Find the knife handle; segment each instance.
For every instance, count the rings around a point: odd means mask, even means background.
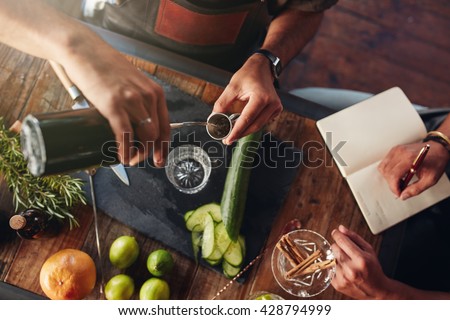
[[[71,81],[62,65],[54,61],[49,60],[49,63],[53,69],[59,79],[73,100],[77,100],[82,94],[81,93],[74,83]]]

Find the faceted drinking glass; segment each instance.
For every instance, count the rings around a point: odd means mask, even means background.
[[[170,182],[174,185],[177,190],[187,194],[193,194],[198,192],[206,186],[211,172],[211,163],[210,158],[206,152],[200,147],[189,144],[182,145],[175,148],[169,153],[165,170],[167,176]]]

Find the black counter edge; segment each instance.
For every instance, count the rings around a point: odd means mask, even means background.
[[[0,300],[48,300],[44,297],[39,295],[32,292],[7,283],[2,281],[0,281]]]

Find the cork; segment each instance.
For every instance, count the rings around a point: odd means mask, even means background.
[[[20,215],[15,215],[11,217],[9,221],[10,226],[12,229],[17,230],[23,229],[26,225],[26,218]]]

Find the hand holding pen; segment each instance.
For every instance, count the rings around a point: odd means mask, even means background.
[[[392,148],[379,164],[378,169],[387,183],[389,187],[395,196],[403,200],[416,196],[437,183],[444,172],[449,158],[447,150],[443,148],[435,147],[433,142],[427,143],[431,148],[424,147],[424,142],[417,143],[398,145]],[[415,174],[418,176],[418,180],[412,184],[411,181]],[[418,157],[419,153],[422,156]]]
[[[420,151],[419,153],[413,162],[409,170],[405,176],[400,180],[400,190],[403,191],[409,184],[414,175],[415,175],[422,164],[430,148],[430,144],[426,144]]]

